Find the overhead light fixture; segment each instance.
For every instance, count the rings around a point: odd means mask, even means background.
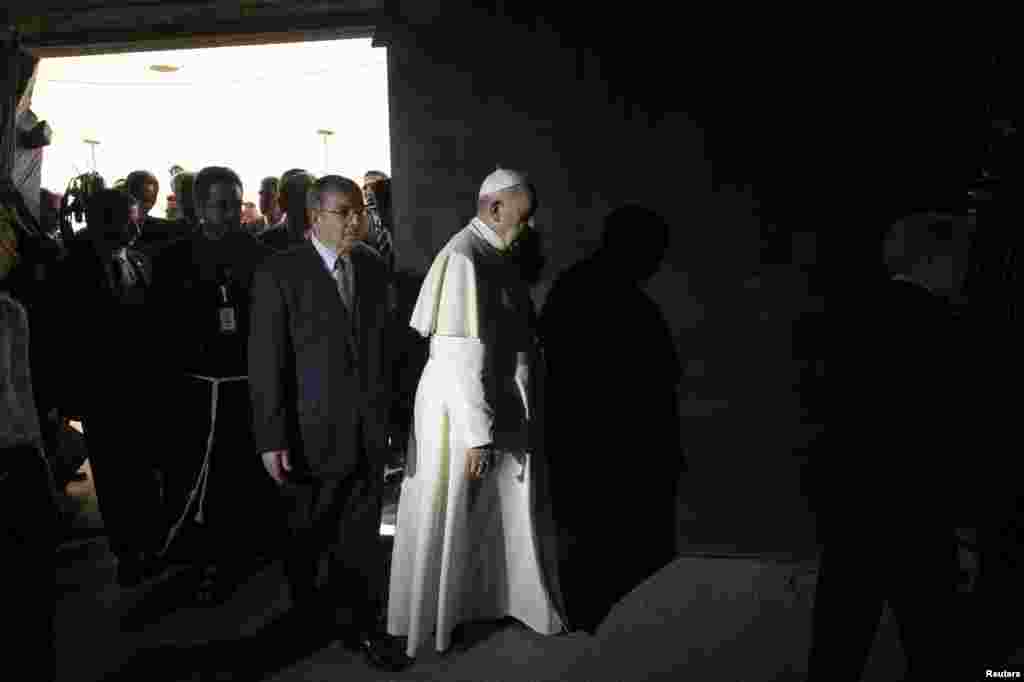
[[[169,73],[178,71],[181,68],[173,65],[159,64],[149,66],[149,70],[162,73]]]

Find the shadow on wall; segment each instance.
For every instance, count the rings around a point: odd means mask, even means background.
[[[664,218],[643,206],[631,205],[614,210],[606,219],[601,248],[594,255],[573,266],[557,279],[541,312],[540,329],[547,357],[546,438],[550,451],[551,485],[554,515],[573,539],[563,581],[569,621],[593,631],[616,601],[671,560],[675,553],[677,485],[685,464],[680,440],[678,387],[682,371],[673,339],[660,308],[641,287],[659,268],[669,242],[670,226]],[[612,543],[620,558],[613,569],[600,560]],[[595,564],[607,567],[600,582],[587,579]],[[594,504],[594,500],[617,500],[614,504]]]

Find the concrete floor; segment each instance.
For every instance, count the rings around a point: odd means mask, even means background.
[[[95,680],[347,680],[462,680],[485,681],[598,680],[803,681],[816,574],[816,562],[734,554],[683,556],[631,593],[613,610],[595,637],[579,632],[546,638],[515,624],[477,624],[470,629],[471,649],[443,656],[428,652],[403,674],[385,674],[370,668],[362,659],[335,645],[302,649],[289,645],[288,598],[279,564],[269,564],[255,570],[228,602],[215,608],[196,605],[188,599],[194,576],[188,566],[177,567],[153,583],[134,590],[122,590],[115,583],[115,560],[108,551],[91,479],[69,484],[67,501],[75,530],[58,551],[58,681],[91,682]],[[903,658],[893,625],[884,617],[864,680],[872,682],[898,681],[903,673]]]

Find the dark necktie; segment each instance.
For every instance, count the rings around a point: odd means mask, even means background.
[[[353,310],[352,302],[353,298],[352,294],[350,278],[350,267],[343,258],[339,256],[335,262],[336,279],[340,296],[350,314]]]
[[[130,290],[136,283],[137,279],[132,266],[125,255],[117,254],[114,259],[115,263],[115,271],[118,276],[118,283],[122,292]]]
[[[353,289],[352,264],[339,256],[335,262],[335,269],[338,289],[341,298],[349,314],[349,320],[351,336],[352,350],[358,360],[359,351],[358,346],[359,336],[357,326],[358,322],[357,318],[354,293]]]

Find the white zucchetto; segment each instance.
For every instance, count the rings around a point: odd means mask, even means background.
[[[512,187],[525,184],[526,180],[525,174],[513,170],[505,169],[499,167],[484,180],[480,188],[479,197],[493,194]]]

